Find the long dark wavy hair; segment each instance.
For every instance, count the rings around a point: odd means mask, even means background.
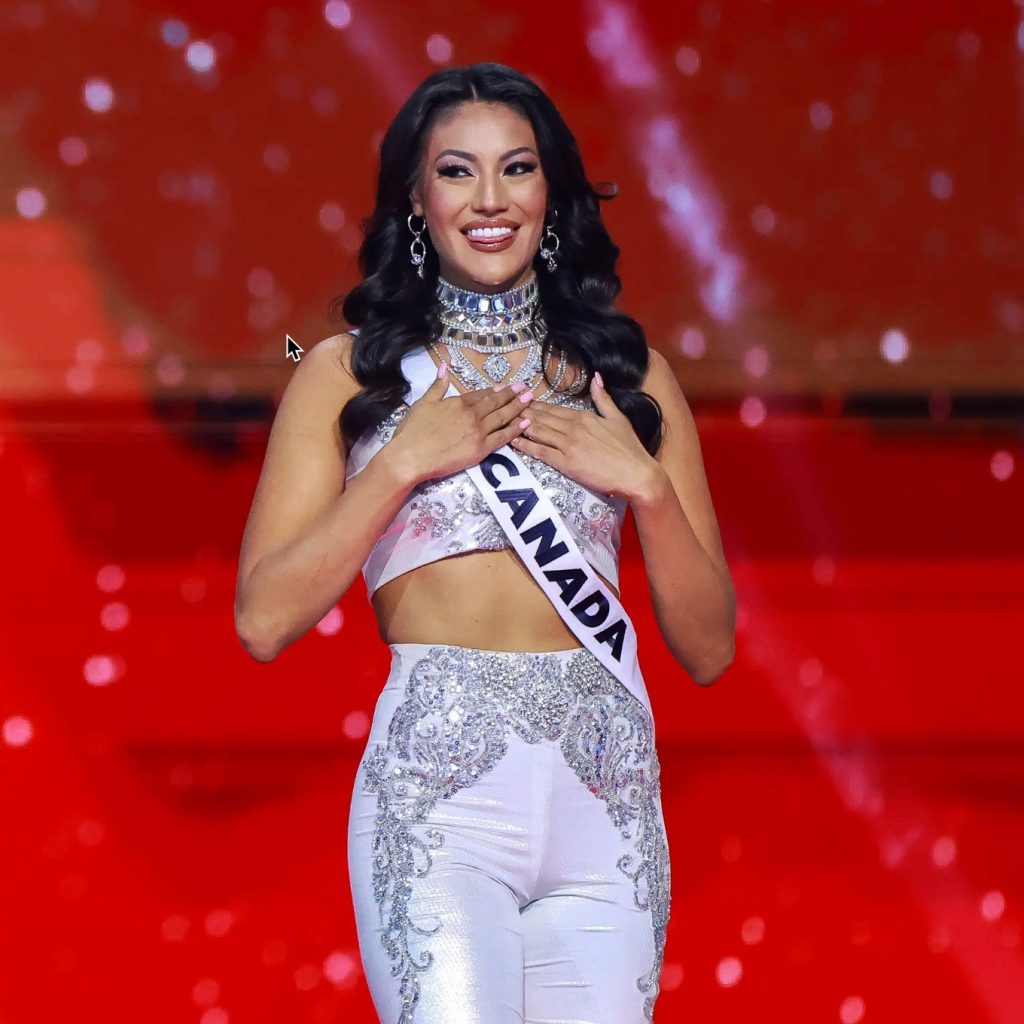
[[[614,197],[618,188],[598,189],[588,181],[575,138],[550,98],[526,75],[500,63],[486,62],[440,70],[424,80],[403,104],[382,139],[375,209],[361,224],[364,236],[357,259],[364,278],[354,289],[330,303],[329,320],[360,327],[351,349],[352,370],[362,389],[347,402],[340,415],[341,432],[349,446],[367,429],[376,426],[404,400],[407,384],[399,366],[404,353],[427,344],[436,328],[436,293],[439,263],[436,251],[428,244],[422,280],[409,260],[408,217],[412,210],[409,196],[418,177],[431,127],[460,103],[479,101],[505,104],[529,120],[533,128],[548,189],[548,221],[556,214],[558,268],[550,273],[540,255],[534,256],[541,306],[549,331],[543,347],[544,367],[551,351],[562,350],[573,367],[600,372],[608,392],[631,422],[639,439],[652,456],[660,448],[663,413],[656,399],[639,389],[649,365],[649,349],[641,324],[613,306],[622,284],[614,269],[619,253],[601,219],[598,201]]]

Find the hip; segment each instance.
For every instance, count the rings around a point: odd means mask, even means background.
[[[647,709],[586,647],[571,647],[550,651],[493,650],[452,644],[401,642],[387,644],[391,653],[390,670],[377,699],[367,743],[367,751],[379,744],[390,746],[399,757],[412,757],[415,736],[443,737],[450,745],[491,723],[513,733],[526,743],[560,740],[568,730],[586,723],[600,731],[628,721],[640,739],[653,740],[653,722]]]

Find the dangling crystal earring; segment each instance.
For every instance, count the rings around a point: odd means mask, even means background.
[[[541,246],[538,254],[547,261],[547,268],[549,272],[553,272],[557,266],[557,262],[554,257],[554,253],[558,249],[560,242],[551,225],[545,224],[545,233],[541,241]],[[557,211],[552,209],[552,225],[557,217]],[[552,243],[547,241],[549,236],[553,243],[551,248],[546,247]]]
[[[425,217],[421,217],[423,224],[419,230],[412,227],[412,218],[417,215],[411,213],[407,219],[407,224],[414,237],[410,245],[410,260],[411,264],[417,267],[417,275],[422,279],[424,276],[424,264],[426,253],[426,248],[425,244],[422,240],[422,233],[426,226],[426,222]],[[420,251],[415,251],[418,244]]]

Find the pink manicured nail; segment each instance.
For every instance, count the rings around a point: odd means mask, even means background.
[[[437,375],[440,380],[446,377],[448,368],[446,363],[442,361],[439,366]]]
[[[519,429],[526,429],[530,424],[530,419],[524,417],[519,423]]]
[[[532,400],[533,396],[532,391],[528,391],[519,396],[520,401],[525,404]]]
[[[604,388],[603,378],[599,372],[595,372],[594,378],[600,387]]]
[[[493,390],[496,392],[500,391],[507,385],[499,384],[501,383],[493,385]]]
[[[511,385],[511,389],[516,393],[520,393],[526,389],[527,385],[521,382],[517,382]]]

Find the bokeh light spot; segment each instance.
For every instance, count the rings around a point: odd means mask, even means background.
[[[163,42],[170,47],[179,48],[183,47],[189,40],[189,31],[185,23],[179,19],[173,18],[162,22],[160,29],[160,35]]]
[[[20,216],[27,219],[36,219],[42,216],[47,211],[47,201],[45,195],[40,189],[31,186],[17,190],[15,198],[15,208]]]
[[[679,333],[677,347],[681,353],[690,359],[699,359],[706,353],[706,340],[704,332],[700,328],[693,326],[687,326]]]
[[[360,739],[368,735],[369,729],[371,722],[369,715],[364,711],[360,709],[351,711],[344,716],[343,723],[343,733],[347,738],[354,739]]]
[[[701,60],[699,52],[695,49],[689,46],[682,46],[675,52],[675,60],[676,66],[681,73],[691,77],[697,74],[700,68]]]
[[[435,33],[428,38],[426,45],[427,55],[432,62],[441,65],[446,64],[453,59],[454,47],[450,39],[443,34]]]
[[[886,361],[892,363],[901,363],[907,359],[909,352],[909,339],[903,331],[897,328],[893,328],[884,332],[880,341],[880,353]]]
[[[31,721],[26,717],[19,715],[13,715],[4,720],[2,732],[4,743],[9,747],[15,748],[27,745],[34,738],[34,731]]]
[[[832,109],[830,105],[823,101],[815,101],[810,105],[809,112],[809,120],[811,125],[815,130],[822,131],[826,130],[831,126],[833,117]]]
[[[660,982],[660,986],[663,991],[674,991],[680,987],[684,978],[684,969],[682,965],[675,961],[665,962],[662,970]]]
[[[328,955],[324,962],[323,973],[324,977],[338,988],[347,988],[354,984],[359,975],[359,967],[355,956],[349,951],[336,950]]]
[[[747,396],[740,402],[740,420],[745,426],[753,428],[762,425],[766,418],[766,406],[762,399],[756,396]]]
[[[948,835],[937,837],[933,844],[931,853],[932,859],[936,866],[941,867],[946,867],[953,863],[957,855],[957,845],[955,839]]]
[[[220,1000],[221,986],[214,978],[203,978],[196,982],[192,990],[192,997],[197,1006],[212,1007]]]
[[[98,77],[91,77],[83,83],[82,94],[83,102],[88,109],[95,113],[106,113],[112,108],[114,101],[114,91],[111,85],[106,79]]]
[[[732,987],[741,981],[743,970],[741,961],[736,957],[724,957],[717,963],[715,973],[718,984],[723,987]]]
[[[76,167],[82,165],[89,155],[88,145],[80,136],[66,136],[59,141],[57,153],[60,159],[69,166]]]
[[[993,922],[999,919],[1003,914],[1005,910],[1005,898],[1001,891],[994,890],[986,893],[982,898],[980,906],[981,914],[986,921]]]
[[[328,0],[323,9],[325,21],[333,28],[339,30],[348,27],[352,20],[352,11],[350,5],[342,0]]]
[[[946,172],[942,170],[937,170],[932,172],[929,178],[929,190],[932,196],[937,199],[943,201],[948,200],[953,195],[953,181],[951,176]]]
[[[123,568],[119,565],[113,564],[107,564],[100,568],[96,575],[96,586],[101,592],[109,594],[118,591],[125,585],[126,575]]]
[[[1000,450],[992,454],[990,462],[990,470],[993,477],[1002,482],[1007,480],[1013,475],[1015,468],[1015,459],[1011,452],[1004,450]]]
[[[843,1000],[840,1006],[838,1015],[841,1024],[858,1024],[864,1018],[865,1012],[865,1004],[863,999],[858,996],[849,996]]]
[[[219,938],[227,934],[236,922],[234,912],[223,908],[219,908],[208,912],[204,919],[204,928],[208,935]]]
[[[204,41],[198,40],[189,44],[185,52],[186,62],[191,69],[199,73],[209,72],[215,68],[217,61],[216,51],[212,45]]]
[[[768,349],[762,345],[753,345],[743,353],[743,363],[745,371],[752,376],[759,378],[763,377],[769,369],[770,361]]]
[[[756,232],[762,235],[771,235],[775,230],[777,219],[775,211],[769,207],[762,204],[755,207],[751,214],[751,225]]]
[[[118,676],[118,667],[115,659],[105,655],[96,655],[87,659],[83,669],[83,675],[85,682],[91,686],[100,687],[108,685],[114,682]]]

